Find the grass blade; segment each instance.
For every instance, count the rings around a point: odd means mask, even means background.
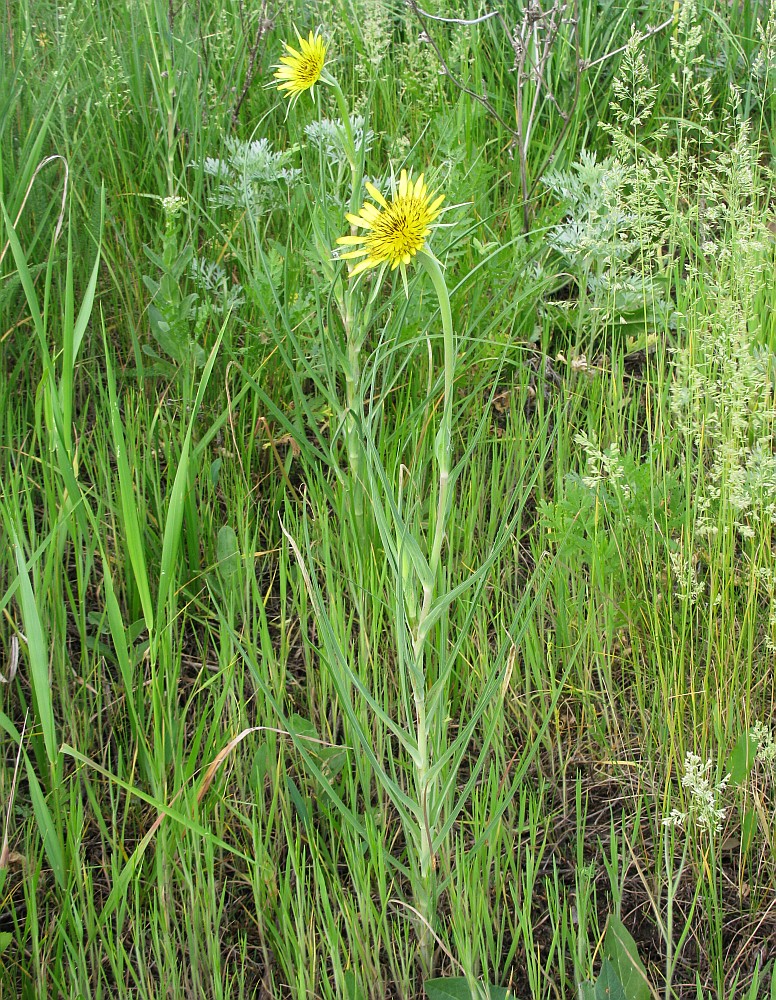
[[[149,634],[153,631],[154,616],[143,544],[138,518],[137,507],[134,497],[134,485],[128,461],[125,440],[117,395],[116,385],[103,319],[103,341],[105,348],[105,359],[110,408],[110,425],[119,480],[119,492],[128,554],[133,575],[138,591],[145,621]]]
[[[27,641],[33,704],[37,721],[41,728],[47,757],[52,766],[57,756],[56,732],[49,672],[48,648],[43,625],[28,572],[28,566],[15,527],[9,523],[8,528],[10,533],[16,561],[19,585],[19,601]]]

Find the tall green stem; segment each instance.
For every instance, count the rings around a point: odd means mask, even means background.
[[[448,513],[452,448],[452,416],[455,361],[455,344],[449,295],[441,266],[435,256],[425,249],[418,254],[418,259],[431,279],[438,298],[443,329],[444,363],[444,394],[442,419],[435,443],[435,455],[439,472],[439,490],[434,532],[429,558],[431,577],[424,589],[424,601],[420,619],[424,619],[428,613],[438,575]]]
[[[359,204],[361,183],[360,170],[361,157],[357,154],[348,105],[338,81],[332,75],[326,74],[321,77],[329,84],[334,92],[340,114],[345,135],[346,154],[351,168],[351,178],[352,182],[350,208],[351,212],[355,212]]]
[[[455,344],[449,295],[440,263],[428,250],[418,253],[418,259],[431,279],[438,299],[443,328],[444,360],[444,397],[441,423],[436,437],[435,452],[439,478],[436,518],[429,548],[429,577],[423,581],[423,601],[413,629],[413,661],[412,682],[416,724],[417,755],[415,759],[415,784],[421,813],[419,859],[422,898],[418,899],[419,910],[430,925],[435,903],[435,862],[432,827],[429,819],[435,801],[436,781],[429,777],[432,763],[429,743],[430,725],[427,713],[424,650],[427,634],[426,623],[438,585],[442,550],[449,507],[452,446],[452,399],[455,364]],[[420,947],[426,961],[430,958],[427,953],[432,944],[431,937],[424,928],[420,935]]]
[[[362,412],[362,404],[360,392],[360,351],[364,336],[364,324],[355,322],[351,289],[345,288],[337,300],[344,327],[347,351],[347,363],[345,372],[346,400],[345,430],[347,446],[354,514],[360,532],[363,524],[363,445],[361,439],[360,417]],[[361,158],[357,154],[348,105],[339,83],[333,75],[325,71],[320,78],[334,91],[345,136],[345,150],[351,170],[350,210],[354,213],[360,200],[361,188]]]
[[[351,330],[347,329],[347,341],[348,361],[347,370],[345,374],[347,411],[345,428],[354,512],[359,530],[361,529],[363,520],[363,447],[361,439],[360,415],[362,404],[359,385],[360,381],[360,343],[353,335]],[[350,305],[350,296],[346,292],[346,303]]]

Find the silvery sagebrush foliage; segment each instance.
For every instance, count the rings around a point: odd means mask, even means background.
[[[309,142],[323,153],[331,164],[348,165],[348,158],[345,143],[345,136],[342,119],[322,118],[311,122],[304,127],[304,132]],[[370,151],[375,137],[372,129],[366,128],[363,115],[350,116],[350,121],[356,154],[360,156],[362,149],[365,155]]]
[[[225,270],[222,265],[217,262],[210,262],[194,255],[189,266],[189,275],[201,292],[207,296],[209,305],[214,313],[237,312],[245,301],[242,285],[235,281],[229,282]]]
[[[585,271],[600,274],[617,263],[628,259],[636,247],[630,233],[636,222],[636,215],[625,206],[623,195],[626,179],[625,167],[611,156],[600,162],[595,153],[582,149],[578,162],[566,170],[549,172],[543,179],[544,185],[557,195],[567,211],[566,219],[549,233],[548,244],[565,258],[580,263]]]
[[[658,236],[649,232],[639,208],[632,184],[632,167],[623,163],[615,156],[599,161],[594,153],[583,150],[578,161],[567,170],[549,172],[543,179],[544,185],[556,194],[566,211],[566,218],[548,233],[548,245],[567,261],[570,269],[575,273],[587,308],[595,312],[602,323],[622,321],[624,317],[643,314],[646,302],[651,315],[661,318],[661,325],[674,325],[673,310],[656,279],[659,261]]]
[[[289,165],[293,152],[286,150],[277,152],[266,138],[245,141],[234,137],[229,137],[225,139],[226,153],[224,158],[206,157],[203,163],[203,171],[217,181],[210,199],[212,206],[246,210],[254,216],[262,215],[280,202],[280,185],[289,186],[300,176],[301,171]]]
[[[656,280],[662,265],[662,249],[671,217],[661,192],[670,189],[664,160],[638,140],[653,114],[659,88],[650,82],[650,72],[640,45],[640,36],[634,31],[625,50],[620,74],[613,84],[612,121],[598,125],[611,136],[613,154],[601,160],[585,149],[569,170],[547,172],[542,183],[557,195],[566,212],[566,219],[551,231],[547,241],[577,272],[581,291],[589,296],[589,306],[602,312],[605,320],[643,310],[645,305],[666,324],[673,325],[673,312]],[[649,135],[655,143],[665,136],[665,127],[650,126]]]

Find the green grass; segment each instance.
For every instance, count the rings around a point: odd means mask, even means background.
[[[0,998],[421,998],[426,981],[454,976],[453,996],[590,997],[620,923],[632,937],[649,981],[625,995],[728,1000],[776,996],[773,756],[747,733],[776,724],[776,458],[774,235],[774,22],[765,4],[684,3],[676,21],[629,46],[630,35],[671,18],[671,5],[580,1],[565,17],[541,67],[516,95],[515,50],[496,18],[462,26],[424,19],[452,74],[491,106],[464,94],[440,68],[412,10],[399,3],[356,0],[265,10],[236,1],[4,4],[0,81],[0,587],[0,803]],[[294,29],[324,29],[344,99],[375,133],[360,170],[387,192],[391,169],[423,172],[450,206],[430,240],[450,294],[456,364],[447,382],[440,302],[423,268],[354,286],[331,252],[346,226],[351,167],[320,155],[303,131],[315,119],[340,115],[332,88],[321,84],[288,110],[270,75]],[[267,140],[299,174],[246,187],[247,160],[220,201],[212,162],[235,154],[226,140]],[[706,805],[725,810],[718,830],[703,828],[700,801],[682,781],[688,752],[710,762]],[[489,8],[448,2],[426,11],[473,21]],[[534,128],[522,149],[513,143],[518,100]],[[689,815],[681,828],[663,824],[674,808]]]

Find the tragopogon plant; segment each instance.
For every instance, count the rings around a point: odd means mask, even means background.
[[[289,539],[302,569],[318,617],[338,693],[361,747],[370,757],[376,776],[396,806],[403,824],[412,861],[410,872],[414,889],[414,903],[422,919],[421,950],[427,970],[430,966],[431,929],[434,924],[436,855],[445,835],[439,827],[451,807],[456,783],[449,780],[443,790],[441,778],[445,760],[432,760],[432,745],[438,748],[445,715],[442,696],[452,663],[439,663],[436,682],[430,691],[426,666],[426,648],[432,629],[445,612],[448,603],[439,592],[441,562],[451,496],[452,429],[455,346],[451,307],[441,265],[426,244],[444,196],[429,193],[422,174],[415,180],[404,170],[397,186],[394,182],[390,201],[370,183],[366,186],[375,204],[365,202],[358,213],[346,215],[354,231],[337,241],[348,249],[344,258],[362,258],[349,272],[348,302],[358,291],[358,276],[373,267],[383,275],[388,267],[401,270],[407,295],[407,265],[416,258],[433,282],[442,322],[444,351],[444,403],[434,451],[438,477],[436,509],[426,538],[415,536],[403,518],[374,443],[367,438],[359,443],[366,459],[364,479],[384,547],[396,577],[397,656],[403,690],[411,693],[410,718],[392,720],[349,665],[329,620],[321,591],[305,569],[305,560],[295,541]],[[350,707],[352,687],[358,690],[385,726],[396,736],[411,762],[414,779],[414,796],[409,796],[373,754],[371,737]],[[453,775],[462,758],[460,737],[453,746]],[[354,422],[354,433],[362,434],[362,421]]]
[[[453,384],[455,365],[455,345],[450,301],[441,266],[425,243],[445,195],[430,196],[422,173],[415,182],[404,170],[390,202],[371,184],[367,189],[377,205],[366,202],[358,215],[347,215],[352,226],[365,230],[365,235],[342,236],[337,243],[353,248],[342,256],[362,259],[351,269],[351,280],[370,268],[401,270],[405,291],[408,296],[406,267],[415,255],[431,280],[437,296],[443,330],[444,360],[444,395],[442,417],[434,446],[438,475],[437,507],[432,529],[424,547],[419,539],[410,540],[397,506],[391,533],[383,531],[383,543],[395,544],[405,613],[410,632],[410,656],[404,660],[415,712],[415,732],[410,751],[414,769],[418,811],[412,831],[420,874],[420,913],[427,919],[431,918],[435,845],[432,821],[440,808],[438,778],[434,773],[430,754],[427,679],[424,667],[425,647],[433,620],[431,614],[439,580],[442,551],[450,505],[452,446]],[[382,476],[370,480],[379,491]],[[373,509],[382,504],[382,498],[374,496]],[[372,461],[376,460],[376,449],[371,450]],[[419,583],[422,597],[416,598]]]
[[[453,727],[450,718],[451,693],[459,665],[448,631],[448,608],[465,593],[475,605],[492,567],[513,532],[529,487],[518,491],[514,509],[483,563],[461,581],[448,569],[447,534],[453,511],[454,485],[466,463],[466,455],[453,462],[454,386],[457,351],[450,300],[441,264],[427,245],[440,211],[442,195],[430,192],[424,178],[404,170],[388,195],[369,184],[370,200],[347,218],[356,232],[339,238],[339,245],[348,248],[344,257],[359,260],[350,270],[349,295],[359,295],[364,272],[377,271],[371,298],[389,268],[403,273],[405,295],[411,294],[406,271],[413,262],[419,263],[434,287],[442,330],[442,398],[429,477],[421,456],[416,456],[413,472],[394,484],[382,461],[379,436],[385,413],[374,383],[369,410],[357,424],[364,461],[363,485],[392,584],[391,630],[379,654],[399,692],[399,708],[391,714],[359,672],[358,660],[348,655],[348,640],[329,613],[329,600],[308,567],[314,557],[308,543],[306,552],[286,533],[301,569],[315,615],[325,665],[333,682],[348,742],[367,760],[375,780],[389,798],[402,825],[404,849],[392,857],[392,863],[411,883],[411,907],[419,919],[419,957],[425,974],[432,970],[435,937],[440,928],[436,903],[446,883],[455,824],[468,803],[489,754],[500,714],[488,711],[508,683],[516,646],[525,627],[526,606],[539,595],[527,590],[507,631],[508,641],[493,658],[488,679],[466,715]],[[511,786],[504,788],[494,809],[495,823],[511,798],[539,743],[529,748]],[[390,734],[400,751],[383,761],[375,751],[375,728]],[[483,988],[474,969],[464,969],[472,997],[481,997]],[[340,800],[344,817],[353,824],[352,811]],[[425,405],[436,410],[433,393]],[[476,730],[477,750],[471,754]],[[428,490],[415,485],[430,482]]]

